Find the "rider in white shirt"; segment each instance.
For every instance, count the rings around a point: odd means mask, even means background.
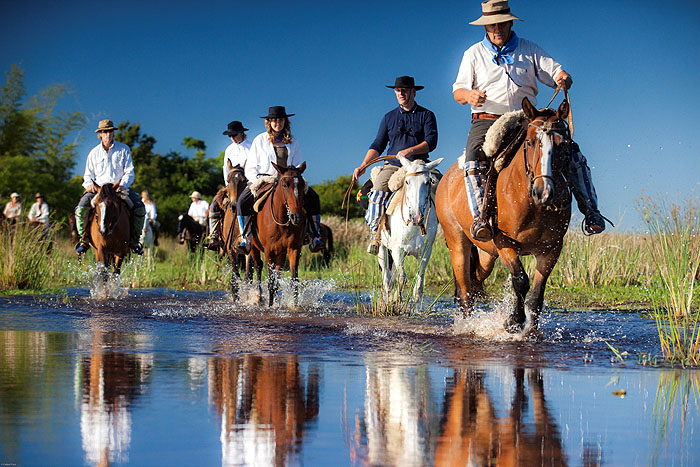
[[[192,202],[190,206],[187,214],[206,229],[209,205],[209,203],[201,198],[201,194],[197,191],[194,191],[190,196]]]
[[[92,199],[97,194],[97,185],[101,186],[107,183],[118,184],[118,189],[122,192],[126,191],[129,198],[133,204],[132,213],[132,231],[129,246],[135,254],[143,255],[143,249],[139,241],[145,218],[145,208],[139,196],[131,187],[134,180],[134,168],[130,150],[127,145],[114,141],[114,132],[116,128],[111,120],[101,120],[95,133],[102,142],[90,151],[87,158],[83,184],[85,191],[75,211],[76,217],[76,226],[81,239],[76,247],[76,252],[83,255],[89,248],[86,225]]]
[[[157,211],[155,202],[152,199],[148,190],[143,190],[141,194],[141,199],[144,204],[146,212],[146,220],[150,225],[153,232],[154,240],[154,246],[158,246],[159,230],[160,224],[157,220]],[[146,230],[144,222],[144,228],[142,229],[145,233]]]

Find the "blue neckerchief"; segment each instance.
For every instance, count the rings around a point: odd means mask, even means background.
[[[514,31],[512,31],[511,38],[499,51],[497,46],[490,42],[486,33],[482,42],[487,49],[494,52],[492,60],[496,65],[500,65],[501,63],[512,65],[514,62],[514,52],[518,44],[518,37]]]

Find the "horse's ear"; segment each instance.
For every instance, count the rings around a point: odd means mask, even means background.
[[[426,169],[428,170],[432,170],[440,164],[444,159],[445,158],[439,158],[434,161],[430,162],[427,164],[426,165]]]
[[[226,161],[227,167],[229,171],[229,172],[233,170],[233,166],[230,160],[228,158]]]
[[[306,167],[306,162],[304,161],[297,169],[299,170],[299,174],[301,174],[305,171]]]
[[[534,120],[536,116],[537,111],[527,97],[525,97],[522,102],[522,106],[525,116],[530,120]]]
[[[568,117],[570,111],[570,107],[568,101],[564,99],[560,105],[557,111],[557,115],[559,119],[564,120]]]
[[[398,155],[397,157],[403,167],[410,165],[410,161],[405,157],[401,155]]]
[[[279,174],[282,175],[286,172],[288,168],[286,167],[282,167],[273,162],[272,163],[273,166]]]

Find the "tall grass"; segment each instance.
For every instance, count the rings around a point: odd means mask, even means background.
[[[49,278],[48,273],[50,260],[48,254],[51,248],[50,240],[44,238],[43,229],[38,229],[26,223],[17,223],[13,227],[3,221],[0,225],[0,290],[15,289],[25,290],[30,289],[39,289],[44,286]]]
[[[697,278],[700,265],[700,208],[693,198],[683,204],[655,202],[649,196],[639,200],[639,208],[650,231],[649,247],[652,259],[664,286],[661,299],[654,301],[654,314],[661,347],[664,358],[672,363],[678,363],[683,366],[700,366],[700,328],[697,323],[700,318],[700,307],[696,308],[694,297]]]

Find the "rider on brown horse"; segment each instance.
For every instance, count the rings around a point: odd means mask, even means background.
[[[291,134],[289,118],[296,114],[287,114],[284,106],[271,106],[268,111],[268,115],[261,117],[265,119],[266,131],[256,136],[252,143],[245,166],[245,174],[250,184],[265,176],[276,176],[276,171],[273,167],[273,162],[283,168],[298,167],[302,162],[298,142]],[[308,184],[303,203],[307,216],[307,225],[311,235],[311,242],[308,248],[313,252],[320,251],[324,245],[319,235],[321,218],[321,209],[319,196]],[[249,185],[240,195],[237,204],[237,213],[241,236],[238,246],[247,252],[250,248],[250,241],[245,233],[245,226],[253,212],[254,196]]]
[[[229,161],[232,167],[238,166],[245,167],[246,162],[251,145],[251,141],[247,139],[246,132],[248,129],[244,127],[240,121],[233,121],[228,124],[228,128],[222,133],[230,138],[231,144],[226,148],[223,166],[224,185],[228,185],[228,175],[229,171],[227,161]],[[219,225],[223,216],[222,209],[219,202],[218,197],[214,197],[210,206],[209,218],[210,238],[207,247],[211,250],[218,250],[221,245]],[[225,191],[222,191],[222,196],[226,196]]]
[[[102,120],[95,131],[101,142],[90,151],[87,158],[83,185],[86,190],[75,210],[77,231],[81,239],[76,247],[76,251],[79,255],[85,253],[89,249],[88,236],[89,232],[86,226],[91,203],[97,192],[96,184],[100,186],[108,183],[114,184],[122,196],[127,196],[132,204],[132,225],[129,246],[135,254],[143,255],[143,249],[139,241],[145,218],[145,207],[139,196],[131,187],[134,180],[134,168],[130,150],[127,145],[114,141],[114,132],[116,128],[111,120]]]
[[[365,171],[366,166],[376,160],[388,146],[387,154],[400,155],[411,161],[418,159],[428,161],[428,153],[436,148],[438,140],[437,122],[433,112],[415,103],[416,92],[425,86],[416,86],[413,76],[401,76],[396,78],[395,84],[385,86],[394,89],[399,106],[389,112],[383,117],[376,137],[366,154],[362,164],[353,171],[353,182],[359,178]],[[379,250],[379,237],[377,233],[380,218],[384,214],[391,191],[388,184],[391,176],[402,166],[398,159],[386,161],[380,171],[372,177],[372,189],[368,195],[369,205],[365,219],[370,229],[371,237],[368,252],[376,255]]]
[[[572,79],[559,63],[533,42],[518,37],[512,29],[513,21],[521,19],[511,14],[507,0],[489,0],[482,3],[482,16],[469,24],[485,26],[485,38],[465,51],[453,89],[454,98],[459,104],[471,106],[472,118],[465,151],[466,157],[464,169],[469,208],[475,220],[471,228],[472,236],[481,241],[489,241],[495,234],[482,208],[490,203],[485,198],[490,195],[490,190],[484,190],[485,180],[491,164],[482,148],[488,130],[500,116],[508,112],[520,109],[523,98],[527,97],[531,102],[536,102],[537,78],[545,85],[567,89],[571,86]],[[566,179],[581,211],[585,217],[585,232],[589,234],[601,233],[605,228],[605,220],[598,210],[596,193],[592,183],[590,169],[577,144],[572,143],[571,167]]]

